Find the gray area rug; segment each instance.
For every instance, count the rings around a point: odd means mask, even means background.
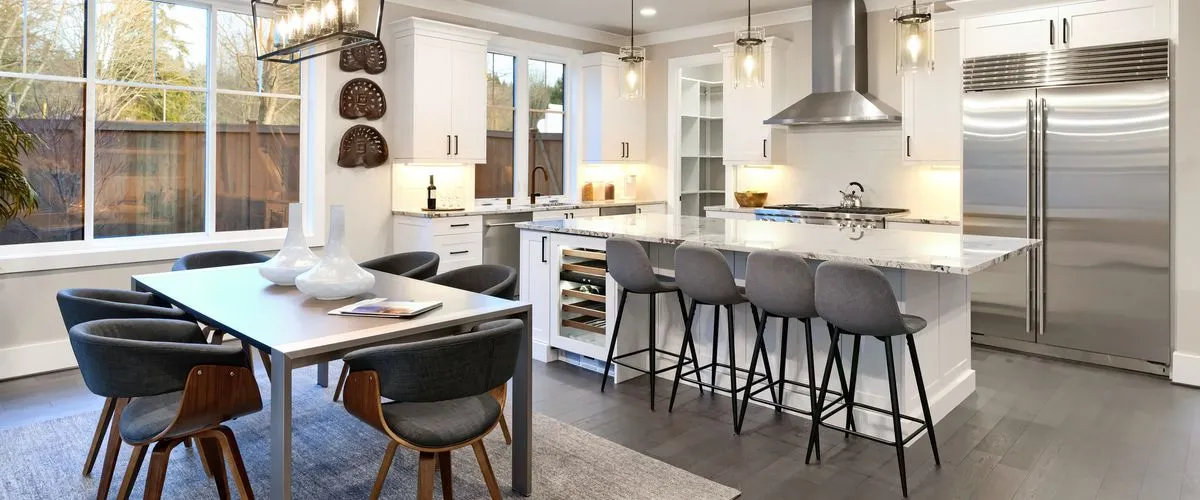
[[[739,492],[539,414],[534,415],[534,499],[634,499],[727,500],[738,497]],[[298,499],[367,499],[388,441],[381,434],[348,414],[339,403],[330,402],[330,392],[315,385],[315,369],[298,370],[294,380],[294,497]],[[97,411],[0,432],[0,499],[57,499],[94,497],[101,464],[97,463],[93,478],[79,475],[97,417]],[[264,410],[229,424],[235,433],[257,498],[269,498],[269,403],[264,392]],[[173,451],[163,497],[188,499],[217,498],[214,482],[206,476],[195,451],[179,446]],[[459,499],[487,499],[487,494],[474,454],[469,447],[453,452],[454,496]],[[407,499],[416,497],[417,453],[400,447],[389,474],[382,498]],[[511,492],[511,454],[498,428],[485,441],[500,486],[506,498],[522,498]],[[111,496],[115,497],[130,449],[123,445]],[[149,461],[148,455],[133,496],[140,498]],[[440,486],[435,486],[435,498],[441,495]],[[260,380],[260,388],[269,388],[265,380]]]

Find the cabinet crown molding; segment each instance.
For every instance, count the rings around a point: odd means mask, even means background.
[[[399,39],[419,35],[428,36],[473,44],[486,45],[488,41],[499,33],[490,31],[416,17],[410,17],[389,23],[393,30],[394,38]]]
[[[945,4],[960,16],[967,16],[971,17],[979,15],[997,14],[1001,13],[1025,10],[1042,7],[1055,7],[1073,4],[1086,3],[1090,0],[953,0]]]
[[[581,65],[583,67],[606,66],[619,66],[618,54],[603,52],[594,52],[585,54],[582,56]]]

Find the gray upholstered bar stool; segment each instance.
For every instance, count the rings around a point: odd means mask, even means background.
[[[795,254],[779,251],[755,251],[748,256],[745,280],[745,293],[750,302],[763,312],[757,323],[756,343],[749,370],[751,374],[755,373],[760,355],[766,356],[764,337],[769,318],[778,318],[781,324],[778,375],[773,382],[755,388],[763,380],[757,380],[752,376],[747,379],[740,412],[735,424],[735,432],[740,432],[750,400],[771,405],[779,412],[784,409],[805,415],[812,415],[811,409],[817,406],[817,387],[819,382],[815,374],[812,333],[812,319],[818,317],[814,300],[814,279],[807,260]],[[807,379],[803,382],[788,380],[786,376],[787,348],[789,337],[788,328],[791,318],[803,323],[807,366]],[[810,405],[807,410],[786,405],[782,396],[788,385],[807,389]],[[839,403],[848,389],[838,345],[831,342],[842,391],[829,393],[835,398],[824,403],[827,408]],[[765,390],[772,390],[772,401],[754,397]]]
[[[701,387],[707,387],[714,392],[724,392],[730,394],[735,430],[738,416],[738,401],[737,374],[750,372],[737,366],[736,360],[733,306],[748,302],[743,290],[737,286],[732,272],[722,254],[717,250],[696,245],[681,245],[675,251],[675,264],[676,280],[681,291],[693,299],[686,316],[685,344],[692,344],[692,329],[698,304],[714,307],[712,356],[709,363],[684,373],[681,365],[677,367],[669,409],[673,409],[673,405],[680,381],[690,375],[695,375],[695,379],[690,381]],[[726,309],[728,337],[727,343],[728,357],[727,363],[719,363],[718,358],[718,341],[721,307]],[[717,368],[726,368],[730,375],[730,388],[721,387],[716,384]],[[773,380],[769,363],[764,356],[765,377],[773,387]],[[711,371],[710,383],[703,382],[701,373],[706,367]],[[752,303],[751,308],[757,330],[757,310]]]
[[[927,431],[936,466],[940,467],[940,459],[924,382],[913,335],[926,327],[927,322],[919,317],[901,313],[891,286],[882,272],[870,266],[835,262],[824,262],[818,268],[816,274],[816,310],[831,325],[835,343],[841,335],[852,335],[853,343],[850,380],[846,399],[842,404],[830,409],[829,414],[845,409],[849,416],[856,407],[888,415],[892,420],[894,440],[888,441],[847,428],[842,430],[873,441],[894,446],[900,473],[902,492],[907,497],[907,486],[904,451],[904,445],[919,435],[923,429]],[[862,336],[872,336],[883,343],[890,393],[891,411],[853,400],[861,341]],[[905,337],[911,359],[923,416],[923,420],[901,414],[892,339],[900,336]],[[818,424],[836,428],[822,419],[824,393],[813,415],[814,430]],[[901,418],[920,425],[907,437],[902,436]],[[827,388],[831,369],[827,362],[822,381],[821,391]],[[815,430],[810,437],[808,451],[809,455],[819,443]],[[830,350],[830,362],[836,351]]]
[[[655,405],[655,379],[657,374],[676,369],[688,361],[686,354],[690,349],[691,356],[690,360],[698,370],[695,348],[689,336],[685,336],[681,350],[678,354],[658,349],[656,330],[656,298],[658,294],[671,293],[677,295],[682,315],[686,310],[682,293],[676,284],[662,279],[655,274],[647,252],[639,242],[631,239],[614,237],[607,240],[606,251],[607,271],[622,288],[618,304],[617,315],[609,345],[601,388],[604,392],[610,369],[613,363],[650,375],[650,405],[653,412]],[[626,300],[629,293],[648,295],[649,316],[648,327],[649,347],[615,356],[614,354]],[[648,352],[648,370],[624,363],[620,359]],[[657,368],[657,357],[660,353],[677,358],[675,365],[661,369]]]

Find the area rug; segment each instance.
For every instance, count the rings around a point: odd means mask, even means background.
[[[739,492],[537,413],[533,419],[534,479],[533,499],[632,499],[729,500],[737,497]],[[315,370],[307,369],[295,373],[293,403],[294,499],[367,499],[387,443],[380,433],[350,416],[339,403],[330,402],[330,392],[315,385]],[[94,498],[101,465],[97,464],[92,478],[79,475],[99,411],[0,431],[0,499],[47,499]],[[264,411],[229,423],[239,442],[256,497],[269,499],[269,394],[264,392]],[[205,474],[195,451],[179,446],[172,454],[163,498],[200,499],[217,497],[216,486]],[[488,499],[473,451],[469,447],[453,453],[454,497],[460,499]],[[400,448],[388,476],[382,498],[409,499],[416,497],[417,453]],[[522,498],[511,491],[511,452],[498,429],[486,439],[486,447],[505,498]],[[130,448],[123,445],[111,496],[115,496]],[[141,497],[148,458],[135,488],[135,497]],[[441,497],[440,486],[435,486],[435,497]],[[260,387],[268,388],[266,380],[260,380]]]

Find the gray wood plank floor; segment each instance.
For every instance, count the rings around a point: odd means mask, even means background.
[[[976,393],[937,426],[943,467],[936,470],[925,438],[908,449],[910,499],[1200,499],[1200,390],[1172,385],[1165,379],[978,348],[973,354],[978,386]],[[700,396],[694,388],[681,388],[674,413],[666,412],[670,382],[658,381],[658,412],[649,411],[648,382],[641,379],[599,392],[600,375],[562,363],[535,364],[535,410],[660,460],[743,491],[743,499],[900,499],[898,475],[892,448],[860,439],[844,440],[836,431],[822,430],[824,464],[805,466],[803,453],[810,429],[806,420],[751,407],[742,436],[733,435],[728,398]],[[100,408],[102,400],[87,392],[75,370],[0,382],[0,428],[18,426]]]

